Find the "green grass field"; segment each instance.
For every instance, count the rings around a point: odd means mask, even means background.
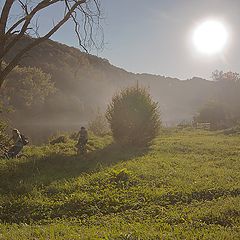
[[[63,240],[86,239],[197,239],[240,239],[240,136],[227,136],[213,132],[189,130],[168,130],[160,135],[148,149],[130,149],[122,148],[112,143],[111,137],[98,138],[92,136],[89,146],[90,151],[85,158],[77,157],[74,153],[74,143],[71,139],[68,143],[53,146],[31,147],[25,149],[30,159],[0,160],[0,239],[18,240],[59,239]]]

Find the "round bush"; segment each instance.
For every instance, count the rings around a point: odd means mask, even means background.
[[[141,145],[145,145],[149,143],[157,134],[159,130],[160,126],[160,118],[158,108],[158,104],[152,100],[149,93],[144,88],[132,87],[123,90],[112,98],[112,100],[107,109],[106,116],[113,134],[114,140],[122,144]]]

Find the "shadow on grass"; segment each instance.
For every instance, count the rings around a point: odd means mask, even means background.
[[[125,149],[116,145],[112,144],[104,148],[89,153],[85,159],[77,156],[56,154],[46,157],[20,163],[13,165],[13,169],[8,171],[0,172],[0,186],[2,192],[8,194],[9,198],[0,209],[0,222],[13,223],[28,223],[50,221],[54,219],[74,218],[83,220],[96,214],[100,214],[105,215],[121,213],[127,211],[137,211],[146,207],[152,205],[162,206],[166,207],[178,204],[189,204],[193,202],[211,201],[223,197],[238,197],[240,194],[239,188],[230,190],[224,189],[209,189],[188,193],[180,192],[164,194],[155,198],[151,198],[151,202],[146,204],[135,199],[142,199],[142,193],[140,189],[133,197],[129,196],[129,202],[124,198],[120,198],[117,203],[110,198],[88,199],[84,201],[74,198],[66,201],[60,204],[52,202],[47,202],[43,201],[42,203],[32,201],[27,198],[18,196],[20,195],[29,193],[35,187],[45,186],[56,180],[69,179],[76,177],[84,173],[96,172],[109,166],[111,166],[121,161],[126,161],[142,155],[146,153],[147,149]],[[211,215],[207,215],[196,219],[208,224],[215,224],[225,226],[233,226],[239,217],[239,211],[232,210],[225,213],[225,217]],[[174,225],[182,223],[182,219],[170,218],[165,221],[169,224]],[[146,213],[149,215],[153,214],[151,218],[155,219],[159,213],[152,210]]]
[[[69,155],[62,153],[56,153],[45,157],[28,159],[25,161],[18,163],[14,162],[8,165],[8,169],[0,170],[0,193],[10,194],[25,194],[31,191],[35,187],[39,187],[50,184],[52,182],[57,180],[74,178],[84,173],[96,172],[110,166],[122,161],[126,161],[138,156],[140,156],[146,153],[148,149],[146,148],[142,149],[136,148],[127,149],[115,144],[111,144],[103,148],[90,152],[85,156]]]

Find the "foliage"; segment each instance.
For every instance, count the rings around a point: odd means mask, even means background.
[[[107,109],[106,116],[113,134],[114,139],[122,144],[139,145],[144,145],[149,143],[158,133],[160,126],[160,121],[158,109],[158,105],[152,100],[149,93],[143,88],[131,87],[123,90],[112,98],[112,101],[109,105]]]
[[[197,122],[202,123],[210,123],[212,129],[220,129],[226,127],[227,117],[228,117],[226,111],[223,106],[215,102],[213,102],[211,101],[204,105],[197,115],[194,120]]]
[[[236,124],[240,119],[240,76],[238,73],[232,72],[215,71],[213,74],[213,79],[218,82],[216,82],[216,86],[217,94],[215,99],[219,104],[224,105],[228,112],[229,112],[229,116],[233,123],[234,124]]]
[[[109,128],[108,123],[106,117],[99,112],[98,113],[95,118],[91,121],[89,122],[88,126],[88,130],[92,132],[94,135],[98,136],[102,136],[106,135],[109,131]]]
[[[8,145],[9,137],[7,133],[8,127],[7,121],[5,115],[9,110],[10,109],[6,109],[1,102],[0,100],[0,143],[4,145],[5,146],[7,146]]]
[[[212,79],[215,81],[227,81],[238,82],[240,81],[240,77],[239,73],[228,71],[230,72],[226,72],[215,70],[212,74]]]
[[[73,150],[74,142],[70,140],[65,144],[26,147],[25,151],[31,158],[4,161],[0,160],[0,238],[5,240],[50,239],[62,240],[67,239],[172,239],[239,239],[240,205],[239,175],[240,167],[239,161],[240,147],[240,136],[227,136],[205,131],[180,131],[175,130],[164,133],[154,141],[148,152],[139,153],[121,149],[111,144],[111,139],[95,137],[91,138],[91,142],[96,150],[89,153],[86,160],[76,156]]]
[[[9,137],[7,133],[8,126],[7,123],[1,120],[0,121],[0,143],[4,145],[5,146],[7,146],[8,145]]]
[[[46,74],[40,69],[33,67],[34,68],[26,67],[16,67],[11,73],[8,78],[4,87],[2,90],[1,98],[2,98],[5,104],[10,105],[17,109],[25,109],[30,107],[33,109],[42,105],[46,100],[48,96],[53,94],[56,90],[52,81],[51,83],[51,78],[50,74]]]
[[[129,178],[130,178],[131,172],[130,172],[126,169],[121,169],[119,170],[114,170],[112,173],[111,181],[116,183],[125,182],[125,183],[128,182]]]
[[[50,144],[52,145],[60,143],[67,143],[67,139],[68,140],[67,136],[63,135],[55,137],[54,137],[50,140]]]
[[[211,123],[212,129],[220,129],[225,128],[234,127],[240,119],[240,77],[239,73],[231,72],[225,72],[216,70],[216,71],[212,73],[212,78],[216,83],[216,94],[212,96],[213,101],[208,101],[200,110],[197,116],[193,117],[196,122],[206,122]]]

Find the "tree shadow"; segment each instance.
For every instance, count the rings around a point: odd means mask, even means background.
[[[104,148],[92,151],[83,156],[72,155],[61,153],[56,153],[45,157],[37,158],[31,158],[19,163],[14,162],[9,164],[7,169],[0,169],[0,193],[5,194],[10,194],[8,193],[19,195],[26,194],[32,191],[34,187],[40,187],[48,185],[54,181],[66,179],[65,180],[77,177],[84,173],[96,172],[113,165],[119,162],[131,160],[133,158],[144,155],[148,150],[148,148],[128,148],[112,143]]]

